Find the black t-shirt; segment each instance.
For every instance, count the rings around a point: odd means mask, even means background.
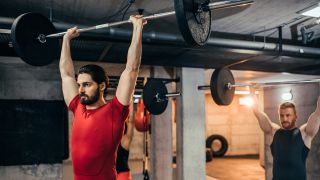
[[[308,155],[309,148],[305,146],[300,130],[297,128],[291,130],[287,130],[281,129],[277,130],[274,136],[273,141],[271,145],[271,152],[273,156],[273,180],[306,180],[306,159]]]
[[[116,169],[118,174],[122,172],[125,172],[130,171],[128,164],[129,151],[128,151],[121,146],[121,143],[118,148],[117,154],[116,165]]]

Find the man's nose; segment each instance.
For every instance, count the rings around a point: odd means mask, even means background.
[[[80,94],[81,93],[84,92],[84,88],[80,86],[79,89]]]

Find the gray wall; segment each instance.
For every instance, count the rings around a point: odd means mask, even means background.
[[[0,57],[0,99],[18,99],[51,100],[62,100],[61,82],[57,63],[43,67],[35,67],[26,64],[17,58],[12,58]],[[11,180],[57,180],[62,179],[62,164],[39,164],[41,165],[19,166],[0,166],[0,179]]]
[[[285,101],[281,99],[281,95],[283,92],[287,92],[291,91],[293,95],[293,99],[291,100],[296,106],[298,117],[297,125],[299,126],[307,122],[307,120],[311,113],[315,110],[319,93],[320,88],[319,84],[299,84],[301,85],[270,87],[264,88],[264,105],[265,111],[272,121],[279,124],[278,111],[278,106]],[[319,132],[313,140],[312,145],[307,161],[307,172],[308,180],[320,180],[320,137]],[[266,180],[272,180],[272,157],[269,145],[271,141],[265,138],[265,146],[266,170]]]

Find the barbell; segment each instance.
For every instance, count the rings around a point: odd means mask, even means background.
[[[236,84],[232,73],[229,68],[225,67],[223,68],[219,68],[214,71],[211,77],[210,81],[210,85],[198,86],[198,90],[205,90],[210,89],[212,97],[216,104],[221,105],[230,105],[234,97],[235,89],[237,87],[242,87],[258,85],[259,86],[270,86],[285,85],[294,84],[315,83],[319,83],[320,79],[293,81],[273,82],[257,83],[256,84],[240,83]]]
[[[11,28],[11,34],[12,44],[16,52],[21,58],[22,60],[31,65],[37,66],[41,66],[49,64],[58,56],[59,46],[58,38],[63,36],[66,32],[57,33],[55,28],[48,18],[40,14],[34,13],[26,13],[19,16],[15,19]],[[175,0],[174,5],[175,11],[160,13],[144,17],[144,19],[149,20],[156,19],[173,15],[176,15],[177,20],[180,31],[183,37],[188,44],[194,46],[199,45],[201,46],[205,44],[210,36],[211,30],[211,11],[209,10],[231,7],[252,5],[253,0],[230,0],[218,1],[211,3],[207,0]],[[85,28],[77,30],[80,32],[84,32],[126,24],[131,22],[129,19],[124,21],[112,22]]]
[[[168,93],[168,91],[163,80],[159,79],[152,79],[152,78],[148,80],[144,86],[143,90],[142,95],[133,95],[134,98],[142,98],[144,103],[144,105],[149,112],[154,115],[158,115],[164,112],[167,107],[168,103],[168,98],[170,97],[174,97],[179,96],[182,94],[180,92]],[[173,81],[175,80],[170,80]]]

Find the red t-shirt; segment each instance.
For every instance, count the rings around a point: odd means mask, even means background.
[[[123,132],[124,122],[128,115],[128,106],[123,106],[115,96],[110,102],[94,110],[87,110],[85,105],[81,105],[79,96],[77,95],[71,102],[69,105],[69,109],[74,113],[74,117],[71,140],[72,160],[74,175],[75,180],[116,180],[116,151],[121,140]]]

